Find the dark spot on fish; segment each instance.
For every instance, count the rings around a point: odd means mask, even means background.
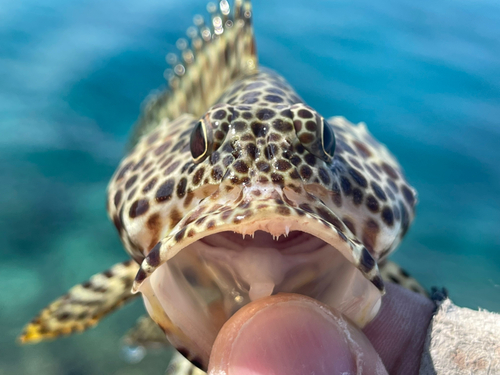
[[[210,156],[209,160],[211,165],[217,164],[220,158],[220,155],[218,151],[214,151]]]
[[[384,222],[386,224],[390,227],[394,224],[394,217],[393,212],[391,208],[386,206],[386,207],[383,208],[381,215]]]
[[[360,186],[364,188],[368,187],[367,186],[367,182],[366,178],[361,175],[358,171],[353,168],[349,168],[349,173],[356,183]]]
[[[304,156],[304,159],[308,165],[313,166],[315,166],[316,162],[316,158],[313,154],[309,153]]]
[[[384,285],[383,281],[381,277],[377,275],[376,277],[375,277],[371,280],[375,287],[380,290],[384,290]]]
[[[131,206],[129,212],[129,217],[132,218],[143,215],[144,213],[148,211],[149,207],[149,203],[147,199],[142,199],[135,201]]]
[[[262,109],[258,111],[256,115],[259,120],[263,121],[268,120],[274,117],[276,113],[270,109]]]
[[[216,181],[218,181],[222,179],[223,173],[222,168],[221,170],[220,166],[217,165],[213,167],[211,173],[212,178]]]
[[[358,188],[354,188],[352,191],[353,203],[357,206],[358,206],[362,203],[363,199],[363,192]]]
[[[403,237],[406,233],[409,227],[409,216],[407,211],[403,203],[401,201],[400,203],[401,219],[402,231],[402,235]]]
[[[233,165],[234,169],[239,173],[244,174],[248,172],[248,166],[244,161],[240,160],[237,160]]]
[[[183,227],[182,229],[175,234],[174,238],[176,242],[178,242],[182,240],[184,238],[187,227]]]
[[[128,179],[125,185],[125,190],[127,190],[134,185],[135,182],[137,181],[138,175],[134,175]]]
[[[135,281],[138,283],[142,283],[147,277],[147,275],[143,268],[141,267],[138,272],[135,278]]]
[[[203,167],[200,167],[195,173],[192,180],[194,186],[199,185],[203,177],[205,170]]]
[[[308,110],[306,109],[302,109],[298,111],[298,116],[305,119],[313,118],[313,114]]]
[[[269,102],[276,103],[281,103],[285,100],[281,97],[276,95],[266,95],[264,98],[264,100]]]
[[[162,202],[170,200],[172,196],[175,184],[174,180],[173,179],[169,179],[163,183],[158,189],[156,193],[156,201],[158,202]]]
[[[366,248],[362,248],[361,255],[359,267],[363,273],[369,273],[375,266],[375,261],[369,252]]]
[[[413,193],[406,185],[402,185],[401,190],[406,201],[409,205],[413,207],[415,203],[415,198]]]
[[[268,128],[263,123],[255,121],[251,124],[251,128],[253,133],[255,137],[263,137],[267,134]]]
[[[225,118],[227,114],[225,110],[221,109],[219,110],[217,110],[212,116],[213,119],[216,119],[221,120]]]
[[[341,188],[345,195],[350,195],[352,191],[352,188],[351,183],[348,178],[347,178],[343,176],[341,178]]]
[[[315,138],[311,133],[302,133],[299,137],[300,142],[303,144],[308,144],[313,142]]]
[[[282,119],[275,119],[277,120],[273,120],[272,125],[274,129],[280,132],[288,132],[294,129],[291,123],[287,121],[283,121]]]
[[[377,200],[374,196],[370,194],[370,195],[367,196],[366,201],[366,205],[367,207],[370,211],[375,213],[379,211],[379,204]]]
[[[116,177],[116,181],[118,181],[123,178],[126,173],[134,164],[133,162],[130,162],[128,163],[122,167]]]
[[[382,163],[382,168],[386,174],[394,180],[397,180],[399,177],[397,173],[391,166],[386,163]]]
[[[118,190],[115,195],[114,198],[114,202],[115,208],[119,208],[118,207],[121,201],[122,197],[122,191],[120,190]]]
[[[264,172],[268,172],[270,171],[270,167],[269,163],[262,161],[260,161],[256,163],[256,165],[258,170]]]
[[[156,184],[158,180],[157,177],[155,177],[149,181],[144,187],[142,190],[144,194],[148,192],[152,189],[153,189]]]
[[[318,170],[318,174],[323,184],[328,185],[330,184],[331,180],[329,175],[327,171],[323,168],[319,168]]]
[[[279,170],[280,171],[285,171],[289,170],[292,166],[288,161],[281,159],[275,163],[275,168]]]
[[[303,165],[300,169],[300,175],[301,175],[303,179],[308,180],[311,178],[312,174],[312,170],[309,166],[305,165]]]
[[[376,182],[372,181],[371,184],[371,186],[376,196],[383,201],[387,201],[387,197],[383,190],[382,189]]]
[[[160,250],[162,243],[158,242],[151,250],[147,256],[146,255],[146,259],[149,265],[156,268],[160,263]]]

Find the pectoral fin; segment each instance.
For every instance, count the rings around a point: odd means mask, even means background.
[[[420,284],[416,279],[411,276],[402,268],[397,264],[389,260],[385,260],[379,263],[379,267],[382,278],[386,281],[401,285],[402,286],[407,289],[427,297],[429,296],[428,292]]]
[[[147,348],[150,347],[168,347],[170,345],[162,329],[147,315],[143,315],[138,320],[135,326],[127,333],[123,339],[124,344],[128,346],[142,346]]]
[[[34,343],[44,340],[83,331],[96,325],[102,318],[118,308],[136,296],[131,293],[131,287],[135,276],[139,268],[138,264],[131,260],[122,263],[118,263],[109,269],[93,276],[86,282],[75,286],[69,290],[67,294],[57,299],[39,313],[25,328],[18,340],[22,343]]]

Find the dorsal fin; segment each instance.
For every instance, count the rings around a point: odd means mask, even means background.
[[[165,75],[169,85],[169,89],[149,99],[133,132],[131,141],[134,145],[139,137],[147,133],[158,125],[161,119],[166,118],[172,120],[184,113],[189,113],[197,117],[202,115],[223,93],[228,86],[242,76],[257,70],[257,59],[252,24],[252,12],[250,0],[234,0],[232,10],[227,0],[221,0],[218,8],[214,3],[209,3],[207,8],[210,13],[210,21],[206,22],[201,15],[194,16],[194,25],[187,29],[187,34],[191,41],[179,39],[176,44],[180,55],[172,54],[167,55],[167,61],[171,64],[172,69],[167,70]]]

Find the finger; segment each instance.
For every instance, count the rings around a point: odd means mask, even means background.
[[[235,314],[223,327],[214,343],[209,365],[209,374],[246,375],[254,374],[285,375],[313,374],[321,375],[362,373],[367,375],[378,374],[387,374],[379,357],[368,340],[361,331],[339,313],[309,297],[293,294],[281,294],[260,299],[247,305]]]

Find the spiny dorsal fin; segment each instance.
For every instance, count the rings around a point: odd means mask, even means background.
[[[176,44],[179,51],[179,56],[172,54],[167,55],[167,61],[173,67],[165,73],[170,89],[149,99],[133,132],[132,144],[136,143],[137,139],[158,125],[161,119],[166,118],[173,120],[182,114],[187,113],[200,117],[221,96],[229,85],[241,76],[257,71],[257,59],[252,24],[252,12],[250,0],[235,0],[232,9],[227,0],[221,0],[218,7],[212,3],[208,4],[207,9],[211,13],[209,22],[205,22],[202,16],[198,15],[194,17],[194,25],[187,29],[187,34],[191,41],[189,44],[185,39],[179,39]]]
[[[57,299],[39,313],[24,329],[18,340],[22,343],[35,343],[47,339],[51,339],[76,332],[81,332],[97,324],[99,320],[136,296],[131,293],[131,287],[139,266],[135,261],[131,260],[122,263],[118,263],[106,271],[93,276],[86,282],[75,286],[69,290],[67,294]]]

